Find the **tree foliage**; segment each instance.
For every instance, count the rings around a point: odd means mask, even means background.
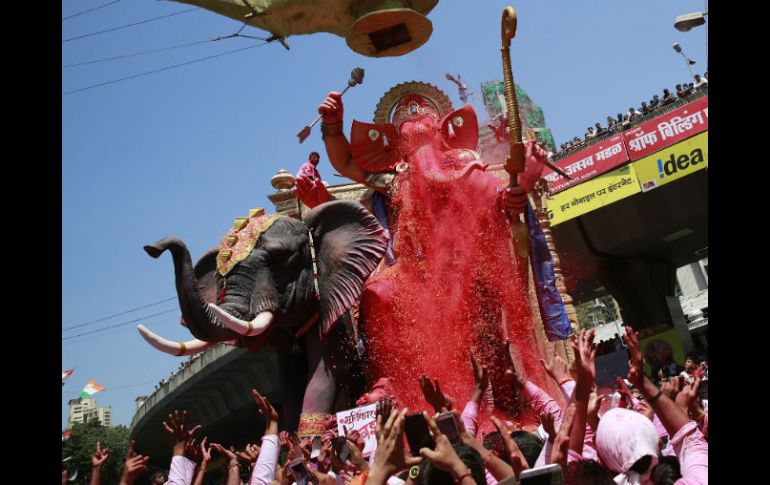
[[[115,484],[119,482],[129,445],[129,430],[124,426],[110,427],[102,426],[97,422],[89,422],[85,424],[75,424],[72,429],[72,436],[62,444],[62,459],[72,457],[67,467],[71,475],[76,468],[78,472],[77,483],[81,483],[81,477],[91,478],[91,457],[96,449],[96,442],[100,441],[102,449],[109,448],[109,457],[102,468],[101,479],[102,484]]]

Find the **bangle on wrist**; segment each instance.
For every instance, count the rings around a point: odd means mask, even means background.
[[[464,479],[472,475],[472,473],[470,469],[466,469],[466,472],[458,477],[454,482],[457,485],[459,485],[462,481]]]
[[[239,472],[241,467],[240,463],[237,463],[229,466],[229,471],[231,472],[234,470],[238,470]]]
[[[659,400],[662,395],[663,395],[663,391],[662,390],[658,390],[660,391],[652,398],[648,400],[649,405],[650,404],[654,404],[657,400]]]
[[[344,122],[340,121],[335,123],[329,124],[322,122],[321,127],[322,138],[333,135],[339,135],[343,134],[343,123]]]

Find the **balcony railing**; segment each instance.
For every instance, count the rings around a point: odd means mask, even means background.
[[[634,128],[648,121],[673,111],[697,99],[708,95],[708,85],[706,84],[700,89],[695,91],[688,96],[683,98],[677,98],[676,101],[666,105],[659,105],[656,109],[645,114],[637,118],[630,123],[624,126],[620,124],[615,125],[621,127],[609,130],[595,137],[583,142],[581,145],[565,150],[559,152],[553,156],[553,161],[557,162],[562,159],[573,154],[581,151],[591,146],[615,135]]]

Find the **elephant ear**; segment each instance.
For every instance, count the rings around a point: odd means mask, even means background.
[[[479,137],[478,120],[475,112],[471,105],[467,104],[461,108],[444,117],[441,123],[441,130],[443,139],[446,146],[452,149],[460,149],[477,150]]]
[[[321,334],[324,338],[334,323],[344,313],[359,302],[365,281],[383,257],[387,242],[387,237],[382,227],[374,216],[358,202],[348,201],[333,201],[322,204],[311,211],[304,220],[312,232],[318,265],[320,298],[320,314]]]
[[[197,289],[200,296],[203,300],[209,303],[216,303],[217,297],[217,285],[216,280],[217,264],[216,259],[218,252],[218,247],[215,247],[204,254],[194,265],[194,272],[198,285]]]

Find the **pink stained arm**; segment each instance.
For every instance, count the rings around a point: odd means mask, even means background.
[[[192,461],[181,455],[176,455],[172,457],[168,478],[168,480],[165,485],[189,485],[193,482],[193,477],[196,466],[195,462]]]
[[[466,430],[471,436],[475,437],[477,432],[478,426],[478,420],[479,404],[471,400],[467,402],[467,403],[461,415],[461,419]]]
[[[250,480],[249,485],[270,485],[275,477],[275,471],[279,457],[280,447],[278,435],[272,434],[263,436],[259,456],[254,466]]]
[[[704,485],[708,483],[708,444],[694,421],[690,421],[679,429],[671,440],[672,445],[679,460],[682,477],[674,483],[676,485]]]
[[[561,408],[553,398],[531,381],[527,381],[521,389],[521,398],[539,415],[547,413],[552,415],[555,423],[560,423],[563,417],[563,412]]]

